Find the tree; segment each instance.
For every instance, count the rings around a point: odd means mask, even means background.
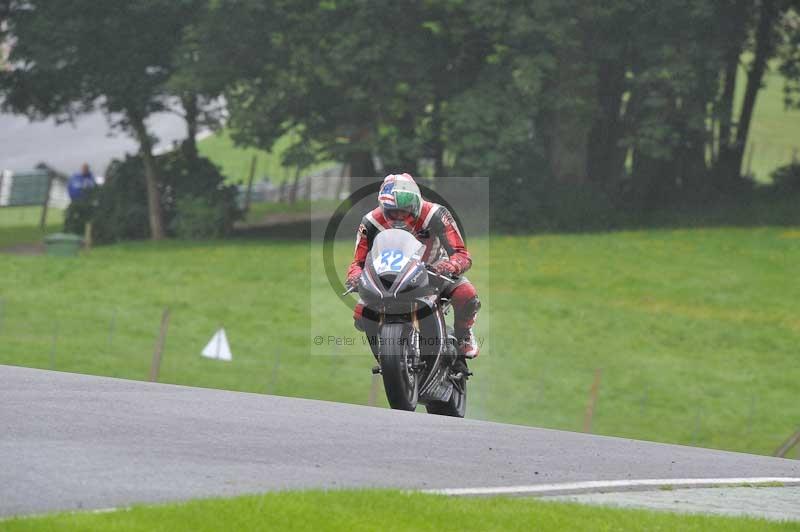
[[[59,120],[70,120],[76,115],[99,107],[114,121],[113,125],[131,133],[138,140],[144,164],[151,234],[153,240],[165,237],[158,190],[159,176],[152,150],[153,138],[147,129],[146,120],[149,115],[167,107],[167,83],[174,70],[173,53],[181,42],[184,25],[199,4],[197,0],[142,0],[137,2],[78,0],[69,3],[34,1],[11,2],[8,16],[9,32],[15,40],[10,56],[11,70],[0,75],[0,91],[5,93],[4,107],[32,118],[55,117]]]
[[[736,138],[734,134],[736,130],[736,122],[734,118],[735,106],[734,98],[736,90],[739,67],[753,17],[753,3],[748,0],[730,0],[720,3],[718,18],[724,33],[730,37],[723,46],[723,63],[721,75],[721,90],[714,107],[714,118],[718,131],[718,138],[713,150],[715,161],[714,177],[718,186],[725,186],[732,176],[739,177],[740,165],[737,160]]]
[[[526,206],[545,189],[571,188],[617,199],[617,204],[647,209],[677,200],[714,197],[740,183],[741,155],[764,72],[776,48],[777,25],[790,2],[786,0],[671,0],[655,3],[645,0],[611,0],[595,4],[576,0],[486,0],[479,2],[416,0],[405,2],[342,0],[278,0],[268,3],[251,0],[219,0],[213,3],[200,31],[195,79],[223,85],[235,141],[267,150],[289,131],[297,141],[285,162],[331,158],[347,163],[353,175],[372,176],[381,171],[416,170],[419,160],[432,161],[435,175],[467,172],[495,176],[518,193],[510,199]],[[741,109],[735,109],[736,70],[746,54],[753,53]]]
[[[749,66],[747,74],[747,81],[737,126],[735,142],[732,148],[731,161],[730,165],[732,169],[740,170],[757,96],[762,86],[763,78],[768,66],[768,62],[776,53],[778,37],[777,24],[782,14],[788,4],[779,0],[761,0],[758,7],[755,35],[755,47],[753,59]]]
[[[420,159],[432,159],[436,174],[445,174],[445,144],[442,120],[449,100],[472,84],[483,63],[489,43],[471,22],[469,13],[459,1],[369,2],[346,0],[334,2],[274,2],[267,6],[252,2],[219,2],[214,9],[237,21],[237,38],[211,42],[208,57],[216,57],[221,69],[231,71],[226,96],[235,141],[269,150],[276,139],[291,131],[306,152],[315,152],[318,158],[332,158],[347,163],[353,176],[373,177],[378,172],[403,171],[417,172]],[[206,35],[220,35],[220,17],[210,16]],[[258,47],[259,55],[248,52]]]
[[[784,93],[784,103],[789,108],[800,109],[800,1],[794,0],[792,7],[786,14],[781,22],[780,28],[781,40],[779,49],[780,65],[780,71],[785,80]]]
[[[173,53],[173,71],[167,83],[167,91],[179,100],[182,112],[178,113],[186,120],[187,134],[182,147],[186,154],[189,165],[197,167],[199,159],[196,137],[201,127],[215,129],[220,126],[224,112],[224,105],[220,98],[227,80],[219,69],[209,68],[212,63],[204,56],[210,51],[214,51],[214,45],[204,46],[205,41],[212,42],[217,38],[205,35],[205,23],[210,15],[210,2],[196,2],[197,6],[184,22],[181,40]]]

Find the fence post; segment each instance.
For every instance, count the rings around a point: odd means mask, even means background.
[[[244,210],[245,212],[249,212],[250,207],[252,198],[252,193],[253,183],[257,162],[257,156],[253,155],[251,163],[250,170],[248,178],[248,182],[245,199]]]
[[[54,326],[50,356],[50,369],[53,370],[55,369],[55,358],[56,354],[57,344],[59,333],[59,322],[55,320]]]
[[[53,179],[53,175],[52,171],[48,170],[48,178],[46,191],[42,206],[42,209],[40,221],[40,228],[43,232],[44,228],[45,230],[47,217],[49,201],[52,185]]]
[[[280,364],[280,352],[277,352],[276,359],[274,364],[272,373],[269,393],[272,395],[275,395],[277,384],[279,370]]]
[[[644,385],[642,397],[640,403],[640,415],[643,417],[647,409],[649,396],[649,387],[646,385]]]
[[[585,414],[583,429],[583,432],[587,433],[591,433],[592,429],[592,423],[598,395],[602,373],[602,369],[598,368],[595,370],[593,382],[590,392],[590,395]]]
[[[84,246],[86,250],[91,250],[93,242],[92,241],[92,222],[90,221],[85,224],[84,231]]]
[[[109,330],[108,345],[109,355],[113,344],[114,332],[115,334],[116,321],[118,309],[114,308],[112,315]]]
[[[775,451],[774,456],[784,458],[792,448],[800,442],[800,428],[799,428]]]
[[[539,375],[537,380],[536,391],[534,397],[534,404],[541,407],[543,398],[543,392],[545,384],[544,379],[544,375],[542,371]]]
[[[150,372],[150,382],[157,382],[159,376],[163,350],[165,345],[169,321],[170,313],[169,307],[166,307],[163,311],[158,339],[155,347]]]
[[[703,427],[704,415],[705,411],[701,404],[697,408],[695,415],[693,430],[692,434],[691,445],[696,446],[700,444],[700,440],[701,434]]]
[[[750,403],[747,416],[745,432],[747,439],[748,444],[752,443],[753,428],[756,418],[756,402],[757,396],[753,393],[750,398]]]

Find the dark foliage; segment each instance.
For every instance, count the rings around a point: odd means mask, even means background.
[[[783,191],[800,192],[800,164],[796,163],[777,168],[771,176],[776,189]]]
[[[155,158],[164,180],[159,185],[164,220],[170,236],[193,238],[224,236],[230,232],[235,221],[242,216],[236,202],[237,189],[233,186],[224,185],[224,178],[213,164],[205,158],[195,159],[186,157],[183,149]],[[123,161],[113,160],[106,173],[107,181],[84,198],[70,205],[66,215],[65,230],[81,233],[86,222],[93,221],[93,240],[98,243],[107,243],[148,238],[149,234],[148,212],[143,163],[140,156],[128,156]]]
[[[9,62],[14,68],[0,69],[0,87],[6,108],[35,117],[53,116],[64,119],[98,105],[122,118],[118,125],[136,136],[144,158],[118,172],[139,176],[143,163],[153,239],[165,232],[193,238],[229,227],[231,217],[213,192],[182,186],[184,169],[171,168],[169,159],[154,164],[145,117],[180,101],[190,139],[209,116],[214,95],[224,94],[228,127],[235,142],[267,150],[290,132],[293,144],[284,151],[284,164],[302,168],[322,159],[345,162],[352,175],[370,178],[398,170],[426,176],[491,176],[495,229],[508,230],[615,227],[687,205],[720,205],[761,196],[741,173],[757,100],[769,70],[777,64],[786,80],[786,105],[796,106],[800,89],[800,0],[609,0],[601,3],[576,0],[512,0],[391,2],[387,0],[276,0],[269,2],[230,0],[157,0],[119,4],[79,0],[76,4],[34,0],[7,4],[0,37],[14,40]],[[108,205],[135,197],[138,201],[105,214],[109,239],[139,237],[140,182],[111,186],[117,200],[99,201],[98,217]],[[795,170],[778,174],[778,186],[793,188]],[[187,141],[187,159],[196,157],[197,150]],[[192,174],[205,172],[198,161]],[[80,206],[71,215],[80,220]]]

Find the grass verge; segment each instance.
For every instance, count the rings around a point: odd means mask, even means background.
[[[349,531],[396,530],[434,531],[449,530],[584,530],[599,531],[608,530],[757,531],[800,530],[800,523],[780,523],[759,519],[677,514],[642,510],[616,509],[522,498],[457,498],[384,490],[320,491],[274,493],[226,499],[197,500],[179,504],[144,506],[104,513],[76,513],[17,519],[0,522],[0,527],[9,532],[56,530],[150,531],[273,530],[345,530]]]
[[[800,376],[799,284],[791,282],[800,259],[800,229],[786,228],[640,231],[602,234],[475,238],[469,242],[475,261],[470,276],[485,303],[476,330],[485,342],[482,356],[472,364],[468,417],[580,431],[596,368],[603,370],[592,426],[594,433],[769,454],[796,428],[796,384]],[[139,242],[94,249],[76,259],[3,256],[0,269],[0,363],[146,380],[163,309],[169,306],[171,315],[160,378],[163,382],[365,404],[369,398],[371,355],[352,325],[351,315],[311,265],[308,241],[234,240],[213,242]],[[220,326],[225,326],[235,356],[232,364],[201,358],[200,350]],[[342,276],[353,246],[351,238],[335,244],[338,275]],[[313,345],[313,337],[353,338],[354,346]]]

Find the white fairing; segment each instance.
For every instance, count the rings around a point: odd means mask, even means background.
[[[370,255],[375,272],[380,275],[386,272],[400,272],[412,259],[419,260],[424,252],[424,245],[408,232],[400,229],[388,229],[378,234],[373,244]]]

